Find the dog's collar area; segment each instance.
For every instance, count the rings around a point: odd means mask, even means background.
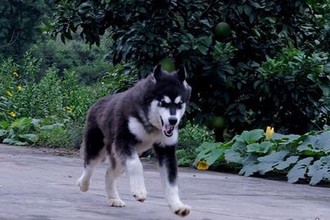
[[[162,118],[163,117],[160,117],[162,126],[162,130],[163,130],[165,136],[170,137],[173,135],[173,131],[175,127],[174,126],[165,124]]]

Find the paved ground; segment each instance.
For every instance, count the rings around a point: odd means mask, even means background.
[[[146,185],[148,192],[148,199],[143,203],[136,202],[129,193],[128,180],[124,174],[120,179],[119,191],[126,204],[126,208],[114,208],[107,205],[104,192],[104,177],[106,165],[101,165],[94,174],[90,191],[83,193],[79,191],[75,184],[81,173],[82,161],[77,157],[54,156],[51,152],[45,152],[40,149],[7,146],[0,144],[0,220],[22,219],[43,220],[108,219],[134,220],[147,219],[163,220],[170,219],[182,219],[171,213],[163,197],[163,192],[156,167],[152,162],[144,163]],[[183,219],[194,220],[271,220],[277,219],[286,220],[330,220],[330,188],[324,187],[312,187],[308,185],[294,185],[284,182],[238,176],[230,174],[200,171],[192,169],[180,169],[179,175],[181,196],[183,201],[192,206],[192,213]]]

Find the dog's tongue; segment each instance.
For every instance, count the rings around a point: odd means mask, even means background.
[[[169,137],[172,136],[174,128],[174,126],[168,125],[164,125],[163,127],[165,135]]]

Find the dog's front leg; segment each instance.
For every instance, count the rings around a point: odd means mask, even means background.
[[[179,193],[177,181],[177,165],[175,151],[176,146],[172,145],[173,146],[165,146],[155,145],[154,148],[159,161],[159,167],[161,179],[165,189],[165,193],[166,199],[172,211],[176,214],[180,216],[185,216],[190,213],[191,207],[187,205],[183,204],[179,196]]]
[[[145,186],[143,172],[143,167],[138,155],[135,151],[128,159],[127,157],[126,164],[126,171],[129,177],[130,181],[131,191],[133,195],[138,201],[143,202],[145,201],[147,194],[147,192]]]

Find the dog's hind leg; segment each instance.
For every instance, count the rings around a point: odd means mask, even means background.
[[[100,162],[104,160],[104,156],[102,156],[100,154],[100,156],[89,161],[89,163],[84,165],[83,172],[80,178],[78,179],[77,184],[82,192],[84,192],[88,191],[90,183],[90,180],[92,175],[95,168]],[[104,155],[104,153],[102,154]]]
[[[95,167],[101,162],[105,159],[106,151],[103,141],[103,136],[100,130],[96,128],[92,129],[93,128],[90,128],[86,130],[86,131],[83,143],[84,162],[84,166],[82,175],[81,176],[77,181],[77,185],[79,186],[80,190],[84,192],[88,191],[90,183],[90,180]]]
[[[109,156],[110,164],[109,168],[107,170],[105,178],[105,190],[107,194],[107,199],[110,206],[117,207],[124,207],[125,203],[120,199],[116,186],[116,178],[119,177],[124,170],[124,168],[122,165],[122,163],[117,160],[114,156],[115,155],[110,154]]]

